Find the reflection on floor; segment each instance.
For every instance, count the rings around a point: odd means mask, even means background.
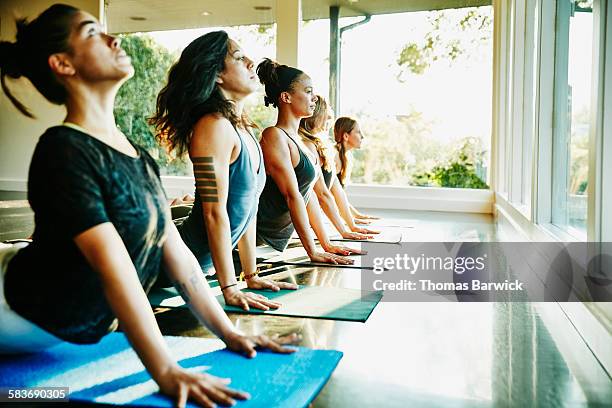
[[[335,373],[314,402],[313,407],[460,407],[517,407],[612,406],[612,381],[555,303],[393,303],[382,300],[365,324],[270,316],[230,315],[231,320],[243,331],[253,334],[284,335],[295,332],[301,335],[300,345],[311,347],[337,349],[345,353]],[[412,220],[411,227],[403,230],[405,241],[494,241],[497,237],[496,225],[490,215],[405,211],[371,211],[392,219]],[[355,269],[278,267],[269,271],[277,278],[302,284],[360,288],[360,271]],[[164,334],[205,337],[211,337],[212,333],[200,326],[187,310],[160,310],[155,314]]]

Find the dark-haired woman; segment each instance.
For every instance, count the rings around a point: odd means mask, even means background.
[[[361,148],[363,137],[359,124],[355,119],[348,117],[339,117],[334,124],[334,138],[336,143],[335,147],[337,153],[335,163],[337,178],[342,188],[346,187],[347,182],[350,178],[352,167],[352,163],[351,150]],[[370,220],[375,219],[379,219],[379,217],[364,214],[358,211],[352,204],[350,207],[351,213],[358,223],[365,224],[369,224]]]
[[[250,306],[261,309],[278,308],[279,304],[259,295],[238,290],[231,249],[238,247],[243,274],[249,288],[278,290],[282,288],[297,289],[296,285],[257,277],[255,252],[256,242],[255,231],[258,200],[265,183],[265,171],[262,154],[250,130],[255,126],[243,111],[245,99],[258,88],[253,61],[248,58],[238,44],[222,30],[202,35],[187,46],[176,64],[170,69],[168,83],[158,96],[157,111],[151,122],[156,125],[161,141],[179,154],[188,152],[193,165],[196,191],[194,207],[178,229],[184,241],[195,255],[204,271],[214,266],[226,304],[238,306],[248,310]]]
[[[5,77],[18,78],[23,75],[52,103],[67,106],[67,115],[63,125],[50,128],[40,137],[31,162],[28,184],[28,198],[35,215],[36,225],[32,243],[24,247],[2,245],[0,252],[0,352],[34,352],[64,341],[76,343],[95,343],[117,327],[117,319],[144,365],[163,392],[176,398],[180,407],[190,398],[207,407],[216,403],[231,405],[236,398],[245,399],[247,394],[227,389],[227,381],[183,369],[173,360],[157,325],[145,293],[156,279],[162,263],[196,316],[224,340],[230,349],[254,356],[256,344],[287,352],[266,338],[245,337],[235,329],[212,295],[196,261],[182,241],[170,219],[156,164],[142,148],[131,144],[116,126],[113,111],[114,99],[121,84],[134,74],[130,59],[120,47],[119,40],[104,33],[95,17],[69,6],[53,5],[30,23],[18,22],[16,43],[0,42],[0,69],[3,90],[19,110],[29,116],[33,115],[10,93]]]
[[[266,59],[257,66],[257,73],[261,82],[265,85],[265,104],[278,107],[278,117],[275,126],[264,129],[260,142],[268,175],[264,190],[260,199],[257,222],[257,237],[278,251],[284,251],[293,232],[297,231],[299,238],[311,261],[344,264],[349,264],[354,262],[344,256],[361,251],[332,244],[325,231],[316,197],[312,197],[312,190],[315,183],[321,175],[317,159],[301,141],[298,132],[300,118],[312,116],[316,102],[316,97],[310,77],[300,70],[286,65],[280,65],[270,59]],[[317,250],[309,228],[309,221],[324,251]]]
[[[335,155],[327,143],[325,134],[329,131],[330,123],[333,119],[332,112],[323,96],[317,95],[316,106],[312,116],[300,120],[299,133],[304,143],[319,160],[323,177],[315,183],[314,190],[324,212],[342,237],[348,239],[368,239],[374,237],[370,234],[376,234],[380,232],[357,226],[351,211],[351,206],[342,187],[337,179],[334,169],[335,165]]]

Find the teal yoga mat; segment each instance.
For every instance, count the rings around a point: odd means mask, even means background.
[[[0,388],[31,387],[68,387],[70,401],[136,407],[174,407],[173,400],[159,393],[156,383],[152,380],[123,334],[114,332],[103,338],[100,343],[89,345],[61,344],[39,353],[22,355],[0,356]],[[237,402],[235,408],[266,407],[279,407],[283,408],[306,407],[316,396],[327,381],[342,357],[342,353],[334,350],[315,350],[299,347],[295,353],[284,355],[260,350],[253,360],[222,349],[223,344],[220,340],[165,336],[173,358],[183,367],[191,371],[202,372],[232,380],[231,387],[250,393],[251,399]],[[27,407],[33,403],[24,401],[20,406]],[[47,406],[63,406],[56,402]],[[189,408],[196,405],[189,403]]]
[[[234,306],[225,305],[222,294],[216,297],[226,312],[249,314],[260,314],[346,321],[365,322],[368,318],[382,297],[383,291],[368,292],[352,289],[317,286],[300,286],[298,290],[282,290],[275,292],[264,290],[243,289],[246,291],[260,294],[283,304],[278,309],[265,311],[251,308],[248,312]],[[149,300],[152,306],[156,307],[179,308],[188,308],[183,300],[174,288],[153,290],[149,295]]]

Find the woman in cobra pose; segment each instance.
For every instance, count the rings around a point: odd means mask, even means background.
[[[186,47],[178,61],[170,70],[167,84],[158,96],[156,114],[150,121],[156,126],[160,141],[181,155],[187,151],[193,164],[196,192],[195,202],[191,212],[178,228],[183,240],[195,255],[204,271],[214,266],[226,304],[238,306],[246,310],[252,307],[266,310],[279,307],[279,303],[269,300],[263,296],[238,290],[231,249],[238,247],[243,274],[250,289],[297,289],[296,285],[258,277],[256,270],[255,245],[256,216],[259,198],[266,179],[263,157],[252,131],[255,126],[243,110],[245,99],[256,90],[258,86],[253,61],[249,59],[239,45],[223,31],[215,31],[199,37]]]
[[[261,82],[265,85],[265,103],[278,108],[278,117],[275,126],[266,128],[262,134],[261,142],[267,174],[266,184],[260,200],[257,223],[257,235],[259,239],[280,252],[285,249],[294,230],[296,231],[311,261],[318,262],[349,264],[354,262],[344,256],[360,251],[332,244],[324,228],[317,199],[312,199],[312,188],[320,174],[318,170],[318,160],[300,140],[298,133],[300,119],[312,115],[316,102],[311,79],[300,70],[265,59],[256,69]],[[309,220],[323,250],[317,250],[309,229]]]
[[[131,344],[162,392],[175,398],[181,408],[189,398],[203,406],[230,405],[249,396],[228,388],[225,380],[183,369],[172,357],[159,329],[146,296],[163,265],[196,317],[220,337],[230,349],[253,357],[257,344],[281,352],[290,352],[265,337],[246,336],[235,329],[212,294],[196,260],[184,244],[171,221],[157,166],[144,149],[132,144],[116,126],[113,111],[115,97],[120,85],[133,75],[134,70],[118,39],[105,33],[93,15],[65,5],[53,5],[31,22],[17,21],[17,42],[0,42],[0,72],[3,91],[21,112],[32,117],[28,109],[13,96],[5,79],[25,76],[48,101],[66,107],[67,114],[63,125],[49,128],[40,138],[31,161],[28,183],[28,198],[35,215],[34,241],[26,246],[0,244],[0,353],[36,352],[65,341],[76,343],[96,343],[120,324]]]
[[[365,239],[372,238],[372,234],[376,234],[380,232],[357,226],[351,211],[351,207],[344,190],[340,184],[334,171],[335,163],[334,155],[327,143],[325,135],[329,130],[330,124],[333,117],[330,109],[324,97],[317,95],[316,107],[312,116],[300,120],[299,134],[302,140],[312,153],[318,156],[323,177],[315,184],[314,189],[323,210],[342,237],[348,239]]]
[[[352,156],[350,151],[361,148],[363,137],[359,124],[355,119],[348,117],[339,117],[336,121],[334,127],[334,138],[336,143],[335,147],[337,153],[335,161],[335,166],[337,178],[342,188],[345,188],[350,176],[352,168]],[[380,218],[373,216],[364,214],[358,211],[354,206],[350,205],[350,211],[356,222],[363,224],[369,224],[370,220]]]

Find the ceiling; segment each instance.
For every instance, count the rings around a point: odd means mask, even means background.
[[[275,21],[277,1],[286,1],[284,0],[121,0],[105,0],[108,30],[112,33],[157,31],[207,27],[216,27],[271,23]],[[340,6],[340,17],[346,17],[368,14],[373,15],[425,10],[487,5],[491,5],[491,0],[321,0],[302,0],[302,19],[307,20],[329,18],[329,6]]]

